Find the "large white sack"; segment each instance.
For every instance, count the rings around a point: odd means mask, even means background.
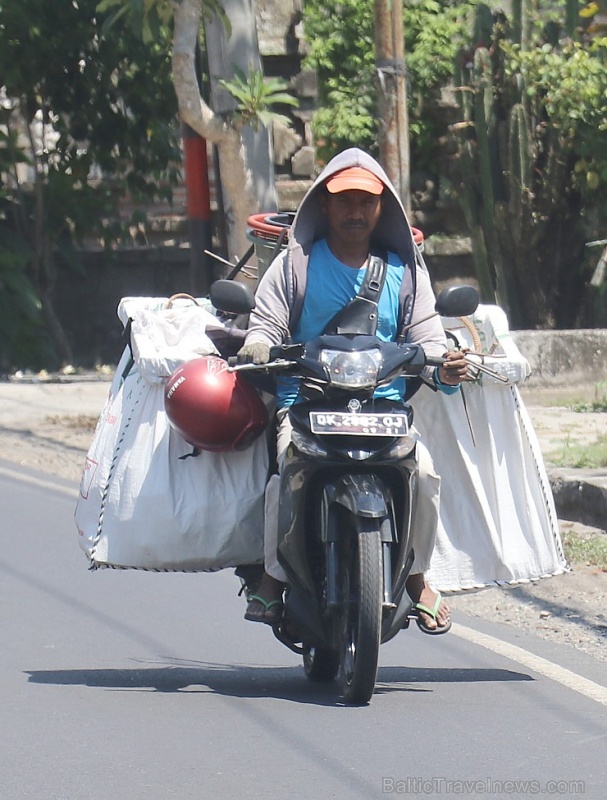
[[[508,379],[506,384],[480,372],[478,382],[462,384],[465,403],[460,392],[450,396],[422,388],[413,399],[415,425],[431,453],[436,471],[441,477],[440,518],[436,545],[426,577],[435,588],[444,592],[483,588],[490,585],[523,582],[562,573],[567,569],[561,543],[555,507],[539,444],[517,386],[528,375],[529,366],[510,335],[505,314],[496,306],[481,305],[473,317],[476,343],[469,329],[457,320],[445,320],[444,324],[463,347],[474,349],[481,347],[486,365]]]
[[[107,566],[159,570],[201,571],[263,561],[263,507],[268,468],[267,441],[262,435],[247,451],[223,454],[203,452],[194,457],[192,448],[171,428],[164,410],[164,384],[169,374],[183,362],[216,351],[201,325],[221,325],[211,314],[191,304],[175,309],[167,308],[167,300],[155,298],[129,298],[121,303],[119,313],[126,325],[129,319],[139,338],[133,346],[133,359],[129,347],[123,354],[86,459],[75,516],[81,546],[94,568]]]

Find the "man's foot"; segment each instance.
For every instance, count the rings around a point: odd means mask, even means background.
[[[248,596],[248,605],[244,616],[246,620],[266,624],[273,625],[280,621],[283,613],[283,608],[282,595],[285,585],[265,573],[256,593]]]
[[[407,584],[407,590],[414,604],[414,609],[416,613],[418,626],[423,633],[434,634],[446,633],[451,627],[451,617],[450,608],[440,593],[434,591],[426,582],[423,574],[417,574],[409,577]]]
[[[283,605],[282,600],[265,601],[263,598],[257,595],[250,595],[244,618],[249,621],[260,622],[265,624],[274,625],[281,619],[283,611]]]
[[[452,624],[450,615],[445,618],[443,609],[448,608],[440,593],[438,593],[434,604],[431,608],[420,602],[413,605],[416,612],[416,621],[419,628],[423,633],[434,635],[446,633],[450,629]],[[439,615],[442,610],[443,613],[442,618],[444,621],[439,622]]]

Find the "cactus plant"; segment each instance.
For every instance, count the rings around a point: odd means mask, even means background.
[[[528,38],[541,17],[537,0],[513,2],[513,20],[510,26],[502,15],[495,14],[491,41],[479,40],[477,31],[486,29],[486,6],[473,32],[475,46],[460,59],[456,75],[460,118],[450,129],[457,135],[455,183],[471,234],[477,275],[484,301],[500,303],[511,315],[511,323],[531,327],[572,325],[584,291],[584,277],[576,265],[582,261],[587,216],[582,204],[592,190],[597,198],[596,222],[603,218],[600,201],[602,174],[598,164],[607,133],[601,108],[607,107],[604,72],[607,39],[591,43],[562,38],[565,27],[549,29],[555,39],[540,39],[534,46]],[[566,3],[572,20],[578,5]],[[587,139],[579,133],[583,125]]]

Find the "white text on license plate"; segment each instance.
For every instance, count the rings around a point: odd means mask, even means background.
[[[310,425],[312,433],[329,434],[339,434],[381,436],[405,436],[408,432],[408,420],[406,414],[393,413],[381,414],[373,414],[338,412],[322,412],[310,411]]]

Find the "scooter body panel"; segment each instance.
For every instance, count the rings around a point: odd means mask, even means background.
[[[360,522],[349,525],[347,530],[366,529],[369,523],[376,524],[383,542],[389,547],[392,596],[391,607],[385,609],[382,625],[382,638],[395,636],[395,626],[405,624],[410,609],[405,583],[413,558],[410,542],[410,533],[415,514],[418,467],[414,448],[396,460],[392,454],[397,440],[370,441],[366,443],[370,457],[363,460],[351,457],[352,447],[346,437],[330,437],[325,456],[306,454],[295,443],[310,435],[306,420],[313,404],[302,404],[291,411],[291,422],[300,435],[289,445],[281,471],[279,515],[278,558],[288,577],[289,587],[285,600],[285,626],[295,637],[314,647],[333,647],[336,643],[335,609],[328,600],[327,593],[331,596],[329,554],[331,543],[338,547],[344,528],[340,521],[345,513]],[[315,442],[323,444],[323,437],[315,437]],[[360,441],[356,452],[360,453]]]

